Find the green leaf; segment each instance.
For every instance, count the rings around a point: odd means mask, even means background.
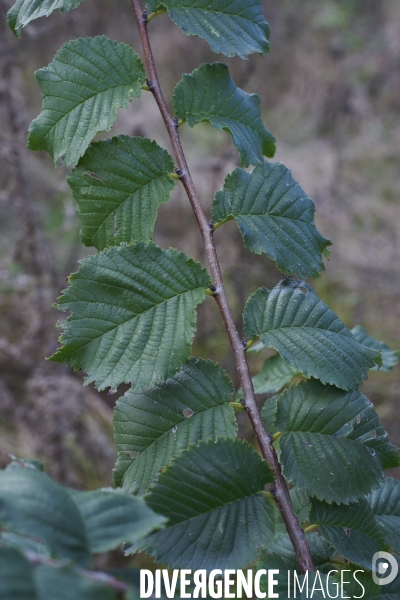
[[[42,565],[35,569],[34,573],[36,586],[38,593],[38,600],[115,600],[116,597],[114,591],[103,583],[95,582],[77,571],[67,566],[56,568],[46,565]]]
[[[290,497],[293,508],[298,518],[300,524],[304,523],[309,520],[309,515],[311,508],[311,502],[308,494],[303,490],[297,487],[295,487],[290,490]]]
[[[367,376],[367,370],[380,360],[378,351],[367,348],[359,343],[331,309],[320,300],[309,285],[301,281],[288,278],[279,283],[272,291],[262,287],[249,298],[244,313],[244,326],[246,335],[250,339],[260,337],[264,344],[277,350],[285,361],[309,377],[316,377],[323,383],[330,383],[346,390],[357,388]]]
[[[0,525],[13,532],[24,536],[41,540],[49,546],[54,556],[73,560],[85,566],[90,560],[88,542],[83,521],[79,512],[68,491],[53,481],[44,473],[35,469],[25,468],[13,465],[0,473]]]
[[[268,558],[272,555],[278,556],[282,559],[284,566],[288,569],[300,571],[295,551],[289,535],[285,533],[274,540],[267,551],[263,552],[260,562],[264,561],[268,562]],[[309,546],[311,554],[315,567],[320,568],[331,561],[335,554],[335,549],[321,536],[315,532],[311,532],[305,536]]]
[[[88,373],[86,383],[94,382],[100,391],[108,386],[114,389],[123,382],[132,383],[135,389],[149,388],[173,375],[190,354],[190,348],[195,330],[195,306],[204,299],[204,289],[210,286],[210,279],[206,271],[196,262],[174,249],[162,250],[154,244],[137,243],[109,248],[96,255],[82,261],[79,271],[69,277],[71,285],[60,298],[58,309],[73,312],[61,325],[65,330],[60,339],[64,344],[50,359],[84,370]]]
[[[32,21],[40,17],[49,16],[54,10],[59,9],[62,14],[79,6],[83,0],[18,0],[10,9],[7,14],[8,25],[16,36],[20,37],[22,28]]]
[[[323,536],[337,551],[340,555],[354,563],[365,567],[370,570],[372,569],[372,558],[375,553],[381,550],[387,550],[383,534],[365,498],[357,503],[346,506],[337,504],[329,504],[313,499],[310,517],[311,522],[319,525]]]
[[[355,600],[359,600],[360,596],[364,600],[389,600],[390,596],[387,597],[381,594],[381,587],[373,581],[371,572],[369,571],[360,570],[356,565],[345,565],[343,570],[347,571],[351,570],[351,573],[343,573],[344,588],[343,586],[344,593],[342,597],[343,599],[346,595]],[[338,572],[334,577],[341,586],[341,576]],[[390,600],[394,600],[393,596]]]
[[[262,123],[260,108],[260,97],[255,94],[248,94],[236,86],[229,73],[228,67],[222,63],[204,64],[189,75],[185,74],[174,90],[173,105],[176,115],[179,119],[186,120],[191,127],[202,121],[209,121],[218,130],[224,130],[231,134],[233,141],[239,152],[242,165],[246,167],[264,160],[263,156],[272,157],[275,152],[275,139]]]
[[[47,558],[51,558],[51,550],[45,543],[37,538],[28,538],[10,531],[2,531],[0,535],[0,545],[3,544],[7,546],[12,547],[23,552],[32,552],[37,555]]]
[[[314,222],[315,207],[313,202],[305,193],[297,182],[292,179],[291,172],[283,164],[262,162],[250,173],[237,168],[227,176],[223,189],[216,193],[213,205],[212,214],[215,221],[221,223],[234,218],[244,239],[245,246],[257,254],[265,253],[276,262],[279,269],[286,274],[295,274],[303,278],[319,276],[319,272],[325,269],[321,256],[331,242],[319,233]]]
[[[261,410],[261,414],[266,430],[270,433],[276,433],[277,431],[275,416],[276,416],[277,404],[279,396],[275,395],[272,397],[267,399],[265,403]]]
[[[379,341],[368,335],[366,331],[362,326],[358,325],[351,330],[351,332],[358,342],[366,347],[378,350],[381,352],[382,362],[382,366],[375,365],[372,370],[391,371],[399,363],[399,351],[392,351],[386,343]]]
[[[243,568],[255,560],[260,553],[261,545],[266,545],[272,541],[277,517],[277,510],[274,503],[262,492],[265,484],[273,480],[272,471],[258,453],[246,442],[235,439],[221,439],[214,441],[202,442],[185,450],[163,471],[146,498],[147,502],[151,508],[169,518],[169,527],[152,535],[134,549],[145,551],[156,558],[157,562],[167,564],[170,568],[211,569]]]
[[[379,489],[375,490],[368,496],[367,500],[377,521],[383,529],[386,539],[395,550],[400,551],[400,482],[392,478],[386,478],[383,484]]]
[[[274,393],[279,392],[284,386],[291,382],[294,377],[298,375],[302,375],[302,372],[287,364],[278,353],[277,355],[266,359],[262,369],[256,376],[252,378],[255,394]]]
[[[294,598],[293,581],[293,571],[302,574],[289,535],[286,533],[277,538],[268,549],[268,550],[261,555],[260,559],[255,568],[256,571],[262,569],[279,569],[279,574],[273,576],[279,582],[274,588],[274,592],[279,593],[280,598],[288,597],[288,579],[290,576],[291,586],[291,591]],[[331,567],[330,562],[335,554],[335,550],[320,536],[317,533],[313,532],[306,535],[306,539],[309,545],[311,555],[314,565],[319,571],[330,570]],[[268,575],[262,575],[260,579],[260,590],[268,593]],[[307,596],[317,600],[317,595]],[[299,598],[303,598],[303,594],[300,594]],[[309,573],[310,577],[315,574]],[[304,588],[304,599],[306,597]],[[298,595],[299,590],[295,591]]]
[[[300,524],[302,524],[308,521],[309,514],[311,507],[310,499],[307,493],[303,490],[294,486],[289,493],[291,502],[295,513],[297,517]],[[276,528],[276,532],[277,536],[288,533],[281,514],[279,512]]]
[[[87,492],[69,490],[71,495],[79,510],[85,526],[91,553],[100,553],[113,550],[125,542],[132,544],[142,539],[154,529],[159,527],[164,523],[165,519],[151,511],[142,498],[135,498],[125,493],[121,490],[105,489]]]
[[[51,154],[55,163],[59,161],[66,165],[75,164],[84,153],[93,137],[100,131],[109,130],[116,120],[118,108],[127,108],[131,99],[140,96],[140,89],[146,78],[142,62],[137,53],[128,45],[113,41],[103,36],[92,38],[81,38],[67,43],[57,52],[53,61],[49,66],[36,72],[36,77],[44,95],[42,113],[32,123],[29,130],[28,148],[32,150],[45,150]]]
[[[19,552],[13,548],[7,548],[0,546],[0,600],[40,600],[36,594],[32,568],[24,556]]]
[[[78,166],[68,175],[67,179],[78,205],[78,210],[82,225],[81,232],[81,241],[87,246],[94,246],[99,250],[125,242],[138,241],[151,241],[158,208],[163,203],[168,202],[171,190],[176,186],[169,174],[174,170],[174,163],[170,155],[153,141],[139,137],[118,136],[106,141],[94,143],[80,160]]]
[[[117,403],[114,416],[115,440],[119,452],[117,465],[114,474],[114,483],[136,494],[143,494],[162,468],[184,448],[201,440],[210,438],[215,440],[217,436],[235,437],[237,428],[234,411],[229,403],[233,393],[233,386],[223,369],[213,362],[191,358],[172,379],[145,392],[127,392]]]
[[[324,386],[319,381],[311,380],[285,390],[278,400],[276,416],[276,428],[284,433],[280,438],[281,460],[285,477],[307,491],[311,495],[329,502],[348,503],[357,499],[380,485],[383,477],[383,469],[399,465],[399,453],[397,448],[390,443],[388,437],[368,399],[358,391],[345,392],[333,386]]]
[[[245,60],[249,54],[255,53],[264,54],[269,52],[269,27],[263,16],[260,0],[255,0],[251,3],[240,0],[230,1],[222,0],[146,0],[147,9],[154,11],[161,7],[165,7],[168,11],[171,18],[187,35],[196,35],[206,40],[214,52],[230,56],[237,55]]]

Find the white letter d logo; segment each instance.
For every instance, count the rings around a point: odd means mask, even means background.
[[[394,556],[384,551],[381,551],[374,554],[372,561],[372,573],[373,581],[380,586],[389,584],[394,581],[398,574],[398,570],[399,570],[397,562]],[[383,575],[387,572],[389,574],[385,577],[378,577],[377,573]],[[379,559],[384,559],[380,562],[377,564]],[[389,565],[391,568],[389,571]]]

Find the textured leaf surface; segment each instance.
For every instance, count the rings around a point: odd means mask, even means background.
[[[281,460],[286,478],[305,490],[311,495],[329,502],[347,503],[357,499],[378,486],[383,477],[383,469],[399,465],[399,453],[397,448],[390,443],[388,437],[368,399],[358,391],[345,392],[333,386],[325,386],[317,381],[307,381],[284,391],[278,401],[275,423],[278,430],[284,432],[280,439]]]
[[[377,522],[381,525],[388,543],[396,550],[400,552],[400,482],[392,478],[386,478],[382,486],[378,489],[373,491],[367,499]]]
[[[378,350],[381,352],[382,364],[379,368],[380,371],[391,371],[398,364],[399,358],[399,352],[391,350],[388,345],[381,341],[379,341],[368,335],[366,331],[363,327],[358,325],[350,331],[359,343],[370,348]],[[378,370],[378,365],[374,365],[373,370]]]
[[[276,425],[275,417],[276,417],[277,404],[279,396],[275,395],[267,399],[262,408],[261,413],[264,425],[266,429],[269,433],[275,433],[278,431]]]
[[[18,534],[44,541],[50,548],[56,557],[70,559],[82,564],[87,564],[90,560],[89,548],[83,521],[75,504],[69,495],[68,491],[50,479],[45,473],[32,469],[19,467],[12,465],[4,471],[0,471],[0,526]]]
[[[239,152],[242,165],[256,164],[264,160],[263,156],[272,157],[275,152],[275,139],[262,123],[260,108],[260,96],[253,94],[248,94],[236,86],[229,73],[228,67],[220,62],[213,64],[204,64],[189,75],[184,75],[182,80],[175,88],[173,99],[173,105],[176,115],[180,119],[186,120],[191,127],[202,121],[208,121],[218,130],[224,130],[231,134],[233,141]]]
[[[299,522],[301,524],[305,523],[308,519],[311,508],[310,498],[307,493],[303,490],[297,487],[293,487],[289,493],[292,505]],[[287,533],[286,527],[282,517],[279,512],[276,528],[276,533],[277,537]]]
[[[27,25],[32,21],[41,17],[48,17],[52,12],[58,8],[60,12],[64,13],[80,5],[84,0],[17,0],[15,4],[10,9],[7,14],[7,20],[9,26],[17,37],[21,37],[21,29]]]
[[[304,523],[308,521],[309,515],[311,508],[311,504],[309,496],[305,491],[297,487],[295,487],[290,490],[290,496],[293,508],[298,518],[300,524]]]
[[[41,600],[36,594],[32,568],[24,556],[14,549],[0,546],[0,600]]]
[[[162,250],[154,244],[138,243],[109,248],[96,255],[82,261],[78,272],[70,276],[70,287],[60,296],[58,309],[73,312],[62,324],[64,332],[60,339],[64,344],[51,359],[88,372],[87,383],[94,381],[99,390],[109,386],[113,389],[123,382],[131,382],[136,389],[148,388],[174,374],[184,361],[188,358],[195,329],[195,306],[204,299],[204,289],[210,286],[210,280],[206,271],[196,262],[174,249]]]
[[[32,21],[41,17],[48,17],[52,12],[58,8],[60,12],[64,13],[80,5],[84,0],[17,0],[15,4],[10,9],[7,14],[7,20],[9,26],[17,37],[21,37],[21,29],[27,25]]]
[[[237,429],[234,410],[229,403],[233,393],[233,386],[223,369],[210,361],[199,360],[191,358],[172,379],[145,392],[128,392],[118,400],[114,416],[115,438],[119,454],[113,482],[136,494],[144,493],[153,479],[182,449],[201,440],[222,437],[234,437]]]
[[[301,372],[286,363],[279,354],[266,359],[262,369],[256,376],[252,378],[253,382],[254,390],[256,394],[273,393],[279,392],[284,386],[291,382],[294,377],[302,374]]]
[[[34,577],[39,600],[115,600],[115,594],[113,590],[105,585],[91,580],[70,567],[55,568],[47,565],[43,565],[35,569]]]
[[[262,492],[264,485],[273,480],[273,474],[267,465],[248,443],[234,439],[221,439],[216,442],[202,442],[185,450],[163,471],[147,497],[148,506],[169,518],[169,527],[150,536],[138,548],[156,557],[157,561],[173,568],[208,569],[243,568],[255,560],[260,552],[261,544],[268,545],[273,539],[277,513],[275,506]]]
[[[268,557],[272,555],[280,557],[285,565],[285,568],[300,571],[293,545],[288,534],[286,533],[275,539],[265,552],[263,552],[259,565],[263,561],[268,561]],[[329,562],[335,556],[335,549],[321,536],[317,532],[312,532],[305,535],[309,545],[312,558],[316,567],[319,568]]]
[[[135,498],[119,490],[106,489],[86,492],[70,490],[71,496],[78,508],[84,522],[85,527],[91,553],[100,553],[115,549],[124,542],[133,544],[150,533],[152,529],[159,527],[164,523],[164,518],[152,512],[141,498]]]
[[[32,123],[29,130],[28,147],[32,150],[45,150],[50,153],[56,163],[59,159],[65,165],[76,164],[97,132],[110,129],[117,117],[117,108],[127,108],[131,99],[140,96],[140,88],[146,79],[143,65],[137,53],[128,45],[113,41],[103,36],[92,38],[81,38],[67,43],[57,52],[53,61],[49,66],[36,72],[36,76],[44,97],[43,101],[42,112]]]
[[[347,506],[335,504],[329,504],[313,499],[310,519],[312,523],[320,525],[321,532],[325,539],[337,550],[340,555],[354,563],[372,569],[372,558],[375,552],[387,549],[382,531],[376,521],[367,501],[363,500],[357,503]]]
[[[300,576],[301,572],[289,535],[285,533],[277,538],[268,549],[267,551],[262,554],[254,570],[264,569],[268,571],[270,569],[279,569],[279,573],[273,576],[279,582],[274,588],[274,592],[279,593],[279,598],[284,598],[288,597],[288,577],[290,576],[292,585],[291,589],[291,593],[294,598],[293,581],[293,571],[296,571]],[[314,565],[319,571],[330,570],[331,566],[329,562],[335,555],[335,550],[317,533],[314,532],[306,535]],[[260,579],[260,589],[268,594],[268,575],[262,575]],[[296,597],[301,599],[306,598],[306,591],[304,587],[304,597],[297,588]],[[317,600],[317,592],[311,596],[311,588],[307,597],[313,598]]]
[[[245,1],[237,0],[182,0],[146,0],[146,6],[153,11],[162,6],[167,8],[171,19],[188,35],[196,35],[206,40],[214,52],[230,56],[237,55],[241,58],[245,58],[252,53],[266,54],[269,50],[269,27],[263,16],[260,0]]]
[[[316,377],[323,383],[333,384],[345,390],[354,389],[362,383],[362,379],[367,377],[367,370],[380,361],[379,353],[375,350],[367,348],[359,343],[331,309],[320,300],[309,285],[298,280],[286,279],[278,284],[272,291],[261,288],[253,294],[247,303],[244,313],[244,322],[245,332],[249,339],[260,337],[264,344],[277,350],[285,361],[309,377]]]
[[[283,164],[262,162],[250,173],[237,168],[226,178],[224,188],[216,193],[212,209],[213,219],[217,222],[223,222],[235,218],[247,248],[257,254],[265,253],[276,262],[279,269],[286,274],[295,274],[303,278],[317,277],[324,268],[321,255],[331,243],[317,231],[314,221],[315,206],[313,202],[305,193],[297,182],[293,180],[291,173]]]
[[[118,136],[106,141],[93,144],[81,159],[78,166],[68,175],[67,179],[78,205],[78,210],[82,225],[81,232],[81,241],[87,246],[94,246],[99,250],[125,242],[151,240],[158,207],[169,200],[171,190],[176,186],[169,174],[174,170],[174,163],[170,155],[153,141],[139,137]]]

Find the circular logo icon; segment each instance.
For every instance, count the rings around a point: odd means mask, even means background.
[[[399,567],[395,557],[388,553],[383,551],[381,551],[374,554],[372,560],[372,574],[373,580],[376,584],[381,585],[386,585],[391,583],[394,581],[398,574]],[[378,577],[377,572],[379,575]]]

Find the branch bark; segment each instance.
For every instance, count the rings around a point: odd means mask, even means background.
[[[178,123],[170,113],[161,89],[148,34],[147,12],[143,13],[138,0],[130,0],[138,26],[146,65],[149,77],[147,83],[155,99],[167,129],[179,168],[179,174],[196,218],[203,240],[213,282],[215,289],[214,296],[221,314],[234,355],[244,396],[246,410],[258,440],[262,455],[274,472],[275,478],[273,494],[282,516],[293,545],[299,564],[303,572],[313,571],[314,567],[310,552],[309,547],[292,506],[287,486],[282,474],[275,450],[272,444],[271,436],[265,430],[257,404],[246,356],[246,351],[235,325],[225,292],[223,280],[214,244],[212,224],[209,223],[202,209],[186,160],[178,132]]]

